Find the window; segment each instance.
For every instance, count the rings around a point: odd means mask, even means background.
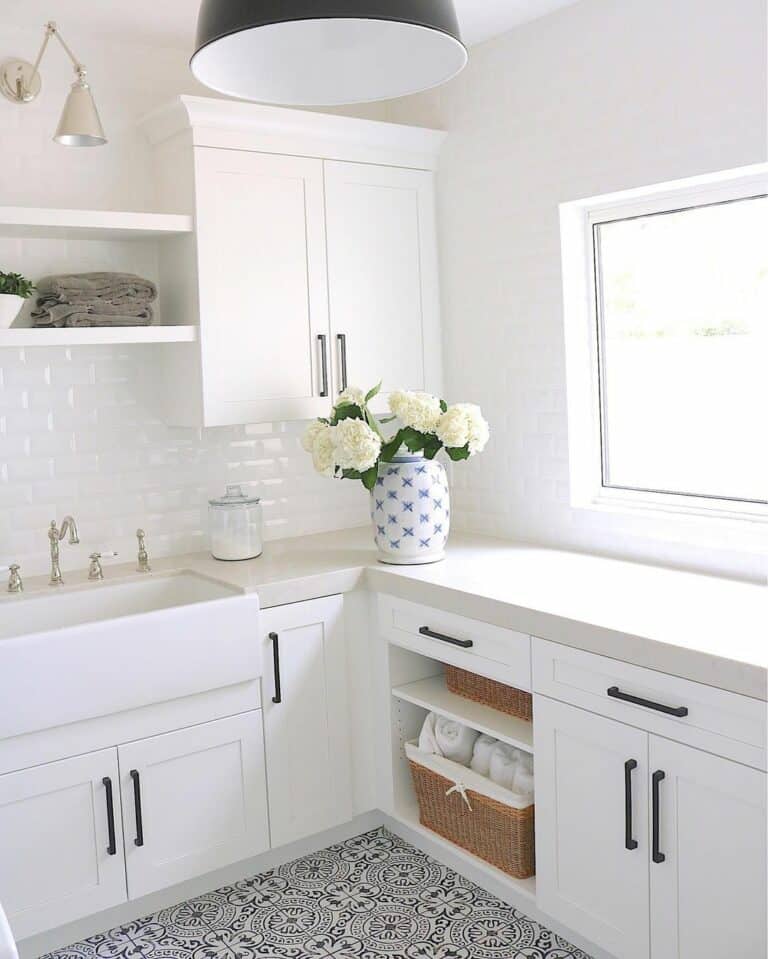
[[[724,174],[708,183],[700,180],[565,205],[561,207],[568,376],[571,471],[575,498],[596,505],[650,507],[768,519],[768,175],[751,171],[747,174]]]

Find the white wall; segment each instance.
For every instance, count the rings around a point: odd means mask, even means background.
[[[768,160],[766,89],[766,3],[760,0],[585,0],[472,49],[468,70],[443,89],[396,104],[393,119],[445,128],[450,132],[438,175],[445,360],[449,399],[480,402],[492,422],[493,438],[484,456],[455,468],[457,521],[479,531],[756,577],[762,566],[752,549],[739,549],[722,536],[683,525],[575,510],[570,507],[558,212],[561,201]]]
[[[318,478],[299,444],[300,425],[278,423],[232,429],[186,430],[166,428],[145,404],[144,382],[157,371],[151,347],[88,347],[52,349],[38,347],[21,350],[0,348],[0,564],[20,561],[26,574],[45,571],[47,560],[47,524],[71,511],[80,523],[82,546],[62,549],[62,568],[87,569],[87,553],[100,547],[118,549],[126,561],[135,550],[135,527],[146,528],[149,548],[157,555],[205,548],[207,497],[223,490],[224,482],[243,481],[263,497],[268,539],[368,523],[368,499],[359,484]],[[180,92],[211,95],[189,75],[186,51],[139,47],[94,36],[67,27],[66,4],[52,0],[51,12],[76,54],[84,60],[109,141],[106,147],[87,149],[62,148],[51,140],[73,73],[63,51],[52,41],[42,67],[43,92],[33,104],[21,107],[0,98],[0,204],[150,210],[154,208],[149,150],[135,130],[136,118]],[[0,55],[34,59],[42,36],[42,21],[23,29],[2,24]],[[2,243],[0,269],[14,270],[13,244]]]

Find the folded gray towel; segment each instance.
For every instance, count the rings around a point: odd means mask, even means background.
[[[111,300],[116,297],[132,296],[141,298],[150,302],[158,296],[155,284],[137,275],[114,272],[97,272],[91,273],[46,276],[37,282],[38,295],[52,294],[70,302],[76,297],[87,299],[104,299]]]
[[[101,272],[43,277],[37,284],[38,296],[35,309],[31,313],[34,325],[42,327],[83,326],[129,326],[148,325],[152,322],[153,312],[150,304],[156,299],[157,291],[153,283],[133,274]]]

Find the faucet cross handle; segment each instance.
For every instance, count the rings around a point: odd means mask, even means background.
[[[10,564],[10,565],[0,567],[0,573],[8,572],[9,576],[7,590],[10,593],[15,593],[22,592],[24,588],[22,579],[20,573],[20,566],[17,564]]]
[[[89,555],[90,562],[88,576],[88,580],[103,580],[104,576],[103,569],[101,563],[101,558],[114,558],[119,554],[115,551],[108,552],[95,552]]]
[[[148,555],[145,544],[145,531],[142,529],[136,529],[136,535],[138,543],[137,571],[146,573],[151,571],[151,567],[148,560]]]

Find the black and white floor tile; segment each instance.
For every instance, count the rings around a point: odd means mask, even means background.
[[[75,944],[51,954],[46,959],[288,959],[590,959],[585,953],[382,828],[377,829],[335,846]]]

